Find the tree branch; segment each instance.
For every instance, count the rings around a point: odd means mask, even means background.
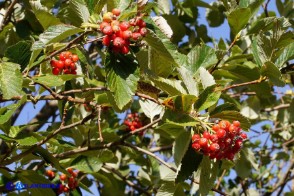
[[[25,156],[33,152],[35,149],[36,148],[44,144],[49,140],[55,136],[63,131],[74,127],[80,125],[84,124],[86,122],[96,116],[92,113],[91,114],[87,116],[83,119],[79,121],[66,126],[60,127],[56,130],[53,132],[52,132],[45,138],[36,144],[32,146],[27,150],[19,154],[14,156],[9,159],[8,158],[0,163],[3,165],[7,165],[12,163],[18,161]]]
[[[241,83],[239,84],[234,84],[230,86],[224,88],[220,91],[224,91],[234,88],[244,86],[255,84],[258,84],[264,81],[265,80],[266,80],[265,76],[264,78],[262,78],[248,82]]]

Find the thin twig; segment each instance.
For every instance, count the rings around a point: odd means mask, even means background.
[[[221,182],[225,175],[227,171],[226,170],[225,168],[222,173],[222,174],[218,179],[217,186],[216,184],[215,189],[217,189],[218,190],[220,186]]]
[[[234,84],[230,86],[226,87],[220,90],[222,91],[226,91],[233,88],[244,86],[255,84],[258,84],[264,81],[265,79],[266,81],[266,78],[263,78],[255,80],[248,82],[246,82],[238,84]]]
[[[97,111],[98,109],[97,120],[98,126],[99,138],[100,142],[103,142],[103,137],[101,127],[101,106],[98,106]]]
[[[236,36],[233,41],[230,45],[226,52],[217,62],[214,66],[214,68],[213,66],[209,72],[212,73],[214,72],[212,71],[215,71],[218,66],[224,58],[229,52],[231,49],[235,44],[238,39]]]
[[[14,7],[18,0],[14,0],[9,6],[7,9],[7,10],[4,16],[3,17],[2,21],[0,25],[0,33],[3,29],[5,25],[6,26],[9,20],[10,16],[13,11],[13,7]]]
[[[270,1],[271,0],[267,0],[267,1],[262,7],[264,8],[264,12],[266,17],[269,17],[268,9],[268,5]]]
[[[171,150],[173,146],[174,145],[166,145],[168,146],[164,146],[154,147],[150,149],[148,150],[153,153],[158,152],[165,150]]]
[[[293,158],[290,162],[290,164],[284,175],[278,182],[274,187],[271,192],[273,192],[271,193],[275,192],[279,187],[280,189],[277,195],[280,195],[282,192],[287,182],[288,177],[290,176],[291,172],[294,167],[294,160]]]
[[[139,193],[141,195],[140,193],[143,193],[149,196],[151,196],[151,194],[147,191],[136,184],[135,184],[129,180],[122,174],[117,170],[110,166],[106,164],[105,165],[104,163],[102,167],[108,171],[114,174],[115,174],[125,182],[131,187],[137,190]]]

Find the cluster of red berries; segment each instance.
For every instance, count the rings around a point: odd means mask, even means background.
[[[212,126],[213,134],[211,134],[207,131],[201,134],[203,135],[195,134],[192,137],[192,148],[198,152],[202,152],[204,155],[208,156],[212,159],[216,158],[218,160],[222,159],[226,159],[233,160],[236,153],[238,153],[243,145],[243,141],[247,139],[247,135],[245,133],[241,132],[240,123],[239,121],[233,121],[232,125],[229,121],[223,120],[217,123]]]
[[[139,117],[138,113],[130,113],[132,114],[128,114],[126,120],[124,122],[125,125],[128,126],[128,130],[134,131],[135,130],[142,127],[142,124]]]
[[[116,8],[111,11],[113,12],[108,12],[103,15],[103,21],[100,25],[100,29],[103,34],[105,35],[102,40],[102,44],[107,47],[110,46],[113,52],[125,54],[129,53],[130,49],[129,50],[130,41],[137,41],[141,39],[142,39],[142,37],[146,36],[147,32],[146,23],[139,16],[130,20],[131,21],[118,21],[116,17],[120,15],[120,10]]]
[[[52,73],[55,75],[57,75],[61,73],[66,74],[76,74],[76,68],[77,70],[76,63],[79,59],[79,57],[75,54],[73,54],[69,51],[65,51],[67,52],[61,52],[58,56],[58,60],[54,59],[51,60],[50,63],[52,67]]]
[[[63,174],[59,175],[59,176],[61,183],[58,190],[57,191],[58,194],[62,194],[64,192],[69,192],[73,190],[78,186],[78,182],[76,178],[78,175],[78,171],[73,171],[72,167],[66,170],[72,175],[70,177],[65,174]]]

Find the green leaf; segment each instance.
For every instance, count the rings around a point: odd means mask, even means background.
[[[245,178],[249,177],[252,173],[252,170],[253,168],[258,171],[259,169],[259,167],[254,154],[251,150],[252,149],[244,148],[240,151],[240,159],[236,162],[235,169],[237,173],[237,175],[244,179]]]
[[[196,152],[195,152],[191,146],[191,142],[189,146],[189,147],[184,156],[179,167],[178,168],[177,176],[175,181],[176,183],[183,182],[191,176],[194,171],[198,171],[197,170],[202,160],[203,156],[203,155]]]
[[[187,126],[195,126],[197,124],[196,120],[192,118],[189,114],[178,112],[175,116],[175,111],[173,110],[167,109],[164,114],[163,119],[166,123],[169,123],[174,125]]]
[[[224,23],[225,17],[224,10],[225,10],[221,3],[217,2],[213,2],[212,5],[214,9],[207,9],[206,12],[206,19],[210,27],[217,27]]]
[[[129,57],[125,56],[125,57],[116,58],[116,57],[112,55],[107,57],[106,61],[107,79],[107,84],[110,90],[113,94],[114,95],[114,99],[118,108],[121,109],[129,103],[132,99],[132,97],[135,93],[137,89],[137,83],[139,80],[139,71],[138,67],[137,62]]]
[[[282,76],[280,71],[276,66],[276,65],[271,62],[265,62],[263,66],[261,68],[261,74],[268,77],[269,79],[274,85],[279,86],[283,86],[286,84],[281,80]]]
[[[69,2],[68,11],[68,19],[76,26],[80,26],[82,22],[87,22],[90,16],[90,14],[87,5],[84,0],[72,0]]]
[[[274,24],[275,26],[278,22],[280,24],[281,28],[285,29],[290,27],[291,25],[291,24],[287,19],[283,17],[279,18],[275,17],[268,17],[264,18],[261,18],[255,21],[252,25],[250,29],[248,30],[247,35],[254,34],[258,34],[261,30],[264,32],[265,32],[274,28]]]
[[[52,164],[52,166],[58,170],[59,171],[63,173],[68,174],[68,172],[60,165],[59,160],[54,157],[49,151],[41,147],[37,147],[37,149],[36,147],[33,153],[38,155],[42,157],[46,162]]]
[[[156,196],[165,196],[174,195],[175,190],[176,192],[176,187],[174,183],[174,182],[167,181],[169,182],[164,182],[160,188],[159,187],[157,194],[156,192]]]
[[[189,113],[192,109],[192,105],[194,104],[197,99],[197,97],[193,95],[180,95],[178,96],[170,97],[164,100],[162,104],[170,108],[173,108],[173,110],[181,112]]]
[[[269,42],[271,41],[266,37],[265,36],[260,34],[260,35],[253,38],[252,46],[252,50],[253,56],[257,65],[260,67],[262,66],[264,62],[271,61],[271,57],[270,59],[272,52],[271,48],[268,43]]]
[[[184,94],[188,94],[187,93],[183,86],[183,82],[180,80],[172,79],[168,79],[161,77],[160,77],[153,75],[149,75],[149,79],[156,85],[153,85],[165,92],[172,96]]]
[[[210,112],[210,116],[214,115],[215,114],[219,113],[223,111],[227,111],[231,110],[235,111],[233,110],[237,111],[239,110],[235,104],[231,103],[225,103],[221,105],[220,105],[215,108],[214,109],[214,110]]]
[[[199,67],[207,68],[216,63],[217,63],[217,58],[214,50],[210,47],[206,45],[201,45],[199,46],[195,46],[188,54],[188,62],[187,69],[189,70],[195,75]]]
[[[161,57],[166,59],[168,63],[172,63],[173,66],[177,66],[181,65],[182,61],[186,59],[186,56],[182,54],[177,51],[177,47],[173,44],[167,36],[162,33],[162,32],[157,26],[154,22],[154,21],[150,19],[146,19],[146,22],[150,24],[152,28],[152,30],[150,29],[147,35],[144,39],[152,49],[156,51]]]
[[[248,22],[251,16],[251,12],[249,8],[238,8],[228,14],[227,18],[228,20],[228,22],[234,35],[235,35],[240,32],[239,31],[243,29]]]
[[[49,45],[47,44],[59,42],[71,36],[81,32],[84,31],[81,29],[70,25],[60,24],[61,25],[50,26],[44,33],[40,34],[39,39],[40,40],[39,42],[35,42],[32,47],[33,49],[34,50],[39,49],[43,49],[44,47],[44,45]]]
[[[199,99],[196,101],[195,106],[195,110],[196,108],[199,112],[200,111],[204,110],[217,103],[221,95],[221,91],[218,89],[216,85],[213,85],[208,87],[199,95]]]
[[[219,164],[219,162],[218,161],[214,163],[208,156],[204,156],[201,163],[200,168],[201,168],[200,179],[200,183],[199,187],[200,195],[208,195],[209,192],[213,186],[218,174]]]
[[[36,171],[30,170],[25,170],[17,174],[16,172],[16,176],[18,180],[19,179],[22,183],[30,185],[35,184],[52,184],[52,182],[44,177],[44,175],[39,175]],[[56,195],[54,191],[51,189],[47,188],[45,192],[43,188],[30,188],[29,190],[31,194],[29,195],[39,195],[50,196],[54,196]]]
[[[162,136],[167,138],[171,137],[172,138],[177,138],[180,134],[181,136],[182,132],[185,132],[185,130],[183,126],[171,124],[169,123],[165,123],[161,125],[156,127],[155,130],[158,133]]]
[[[72,161],[71,166],[76,169],[83,172],[90,173],[94,173],[98,172],[101,168],[102,167],[102,163],[100,159],[96,157],[93,156],[89,157],[81,155]]]
[[[251,125],[249,120],[238,112],[236,111],[222,111],[222,112],[209,116],[212,118],[219,118],[224,120],[228,120],[232,122],[232,121],[237,120],[242,124],[240,125],[242,129],[246,131],[247,130],[249,129]]]
[[[27,41],[21,41],[16,44],[9,47],[7,49],[5,52],[5,56],[12,62],[21,65],[21,70],[25,70],[24,69],[27,65],[29,62],[31,54],[30,48],[32,44],[31,42]]]
[[[18,108],[25,102],[26,98],[25,96],[24,96],[21,101],[20,101],[16,104],[12,104],[5,107],[0,108],[0,125],[2,125],[7,122],[9,121],[9,120]]]
[[[179,73],[179,75],[184,83],[186,88],[187,89],[189,94],[197,96],[199,95],[198,84],[195,77],[193,77],[193,73],[190,72],[186,67],[182,66],[180,66],[177,70]]]
[[[18,134],[16,138],[15,138],[19,145],[24,146],[32,146],[38,143],[38,139],[32,135],[24,133],[23,134],[22,132]]]
[[[158,104],[153,102],[149,100],[144,100],[140,99],[139,102],[140,105],[142,110],[143,110],[144,114],[149,118],[150,118],[151,122],[152,122],[155,116],[160,114],[165,111],[164,110],[163,106],[159,105]]]
[[[80,76],[69,74],[65,75],[61,75],[59,76],[53,75],[49,75],[37,76],[32,78],[33,81],[38,83],[43,84],[49,87],[58,86],[59,86],[63,85],[65,81],[68,81],[78,77],[80,77]]]
[[[173,155],[176,166],[179,166],[191,142],[191,133],[186,131],[184,132],[183,132],[177,137],[173,146]]]
[[[34,12],[35,15],[39,22],[42,26],[45,30],[46,29],[50,26],[57,25],[61,23],[61,21],[53,15],[50,13],[44,10],[39,9],[35,9]]]
[[[18,64],[7,62],[1,62],[0,65],[0,90],[2,91],[4,100],[5,99],[9,99],[13,97],[14,96],[20,96],[22,93],[22,84],[23,80],[22,79],[22,75],[20,71],[20,67]]]
[[[283,49],[283,51],[278,58],[277,58],[275,63],[279,69],[280,68],[283,67],[284,64],[288,61],[293,59],[294,57],[294,44],[293,42],[287,46]]]
[[[204,68],[202,67],[199,68],[199,73],[202,85],[204,89],[208,87],[216,84],[216,83],[213,76]]]

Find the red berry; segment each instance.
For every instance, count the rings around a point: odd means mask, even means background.
[[[221,127],[217,124],[216,124],[212,126],[212,128],[216,133],[220,128]]]
[[[113,32],[117,32],[120,31],[120,27],[117,25],[116,25],[112,26],[112,28]]]
[[[216,134],[212,134],[211,136],[210,134],[210,140],[213,142],[217,142],[218,140],[218,136]]]
[[[70,51],[66,51],[65,53],[65,57],[68,59],[72,57],[72,53]]]
[[[121,12],[120,9],[116,8],[115,7],[112,11],[112,12],[115,16],[119,16]]]
[[[124,54],[128,54],[129,52],[130,51],[128,46],[124,45],[121,49],[121,53]]]
[[[142,28],[142,27],[146,27],[146,24],[144,20],[140,19],[139,19],[136,24],[138,26]]]
[[[74,56],[73,54],[71,59],[73,62],[77,62],[79,59],[78,55],[74,54]]]
[[[199,141],[199,143],[202,148],[206,148],[208,145],[208,140],[205,138],[201,138]]]
[[[60,69],[55,67],[55,68],[52,69],[52,73],[55,75],[58,75],[60,71]]]
[[[240,127],[240,122],[238,121],[233,121],[233,125],[237,127]]]
[[[66,67],[70,67],[70,66],[72,62],[72,60],[68,58],[68,60],[67,58],[64,62],[64,64]]]
[[[53,59],[50,61],[50,63],[52,67],[56,67],[58,61]]]
[[[229,128],[229,132],[232,134],[236,134],[237,132],[237,130],[238,128],[232,124],[231,124]]]
[[[210,133],[206,131],[203,133],[203,138],[205,138],[209,140],[210,138]]]
[[[73,174],[73,169],[72,168],[68,168],[67,171],[68,172],[71,174]]]
[[[235,147],[238,151],[242,146],[243,144],[243,140],[241,139],[237,139],[235,142],[234,149]]]
[[[147,30],[144,26],[143,28],[141,28],[140,27],[139,32],[144,38],[146,36],[148,31]]]
[[[69,192],[69,188],[65,186],[64,185],[63,191],[65,192]]]
[[[225,137],[226,135],[226,131],[223,129],[218,129],[216,132],[218,138],[221,139]],[[218,124],[217,126],[219,127]]]
[[[121,22],[119,26],[122,31],[124,31],[128,30],[130,26],[129,22],[125,21],[124,21],[122,22]]]
[[[109,35],[113,34],[113,30],[111,26],[108,26],[104,27],[103,31],[102,29],[103,34],[108,35]]]
[[[59,60],[59,61],[56,62],[56,66],[55,67],[59,69],[63,69],[64,67],[64,61]]]
[[[65,52],[61,52],[59,56],[59,58],[62,62],[63,61],[66,59]]]
[[[234,156],[235,154],[231,152],[230,152],[226,154],[226,158],[230,160],[233,160],[234,158]]]
[[[78,73],[74,70],[73,70],[69,73],[75,75]]]
[[[123,31],[122,34],[122,38],[124,39],[128,39],[132,37],[132,32],[129,30],[125,30],[127,31]]]
[[[79,172],[77,171],[76,171],[72,173],[72,175],[75,179],[77,177]]]
[[[103,45],[108,46],[110,45],[111,39],[107,34],[104,38],[103,36],[102,43]]]
[[[211,146],[209,147],[212,152],[215,152],[219,150],[220,148],[219,144],[217,143],[213,143],[209,145]]]
[[[116,37],[113,41],[113,45],[118,48],[124,47],[122,46],[126,43],[125,42],[121,37]]]
[[[71,70],[76,70],[77,69],[74,62],[72,62],[69,67],[70,67]]]
[[[243,140],[247,139],[247,134],[245,133],[241,133],[240,135]]]
[[[111,25],[107,22],[102,22],[100,25],[100,30],[103,31],[103,30],[106,26],[110,26]]]
[[[226,121],[227,120],[223,120],[219,122],[219,124],[220,128],[225,129],[229,129],[230,125],[230,122]]]
[[[140,33],[136,32],[135,31],[132,35],[132,39],[136,41],[142,38],[142,35]]]
[[[194,134],[192,137],[192,142],[194,143],[195,142],[199,142],[200,139],[200,135],[198,134]]]
[[[63,72],[65,74],[71,74],[71,71],[68,69],[64,69]]]
[[[65,181],[67,178],[66,174],[61,174],[59,177],[61,181]]]
[[[197,151],[199,151],[201,148],[200,144],[195,142],[195,143],[192,144],[192,148],[196,150]]]
[[[135,126],[131,125],[130,128],[131,131],[134,131],[136,129]]]

